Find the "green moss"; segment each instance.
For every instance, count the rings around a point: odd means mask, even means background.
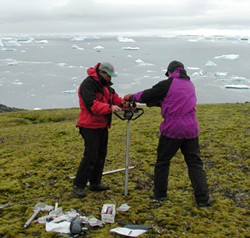
[[[200,129],[200,140],[201,154],[206,172],[211,197],[215,199],[215,204],[208,208],[198,208],[194,202],[193,191],[188,175],[187,167],[179,150],[171,162],[169,181],[168,198],[167,202],[157,202],[148,198],[153,188],[154,166],[156,159],[156,152],[159,136],[159,126],[162,121],[159,108],[145,108],[145,114],[137,120],[130,123],[130,140],[129,163],[137,167],[129,171],[129,195],[124,197],[124,171],[103,176],[103,183],[111,185],[112,190],[100,193],[95,193],[87,190],[88,196],[83,199],[73,198],[71,191],[73,182],[65,177],[75,175],[83,153],[83,141],[75,125],[78,118],[79,109],[67,109],[9,112],[0,114],[0,173],[1,183],[0,203],[8,206],[0,209],[0,237],[56,237],[56,233],[45,231],[44,224],[32,223],[25,231],[22,227],[32,214],[32,207],[39,202],[43,202],[53,206],[57,197],[64,212],[74,208],[82,215],[92,215],[101,220],[100,214],[103,203],[114,203],[117,207],[124,203],[128,203],[131,207],[128,212],[117,212],[115,221],[121,221],[133,224],[147,224],[152,225],[152,229],[140,237],[245,237],[249,237],[250,229],[249,207],[250,203],[249,182],[250,153],[249,146],[249,134],[250,104],[225,104],[197,105],[197,117]],[[113,124],[109,135],[108,155],[106,160],[105,171],[112,170],[125,167],[126,147],[126,123],[113,115]],[[120,224],[105,224],[103,228],[93,228],[87,237],[119,237],[108,231]],[[37,217],[47,214],[42,211]]]

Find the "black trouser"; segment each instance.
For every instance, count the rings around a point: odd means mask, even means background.
[[[209,198],[208,192],[208,188],[206,179],[206,175],[203,169],[203,163],[200,157],[200,153],[198,137],[191,139],[175,139],[160,135],[157,151],[157,161],[155,165],[154,186],[154,192],[157,197],[167,197],[167,191],[169,171],[170,161],[175,154],[178,150],[180,148],[188,167],[188,172],[194,191],[195,198],[197,202],[203,201]]]
[[[100,184],[101,182],[104,164],[107,153],[108,135],[108,128],[100,129],[96,129],[84,128],[80,127],[79,131],[83,138],[85,143],[84,144],[85,148],[84,155],[80,163],[76,176],[74,180],[74,185],[80,188],[85,188],[88,181],[92,184]]]

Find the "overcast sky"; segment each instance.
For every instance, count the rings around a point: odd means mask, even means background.
[[[31,35],[42,34],[70,34],[85,35],[89,34],[96,35],[112,34],[116,35],[127,34],[140,35],[144,34],[151,35],[202,34],[212,35],[215,34],[235,34],[239,35],[250,36],[250,0],[204,0],[135,0],[0,0],[0,34],[27,34]]]

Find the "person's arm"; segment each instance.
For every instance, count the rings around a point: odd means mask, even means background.
[[[112,113],[112,106],[108,103],[101,102],[100,99],[96,98],[96,88],[93,81],[92,83],[91,80],[86,80],[81,84],[80,89],[80,94],[86,108],[90,113],[98,115],[102,115]]]
[[[165,80],[161,81],[155,85],[151,88],[134,94],[129,94],[124,97],[125,100],[129,100],[142,103],[146,103],[150,105],[150,103],[156,103],[156,105],[159,105],[159,101],[166,97],[167,94],[173,79],[167,79],[169,80]]]

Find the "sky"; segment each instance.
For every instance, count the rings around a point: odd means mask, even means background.
[[[179,35],[183,34],[204,35],[233,35],[250,36],[250,0],[208,0],[204,1],[200,0],[125,0],[0,0],[0,35],[23,34],[35,35],[40,34],[62,34],[85,35]]]

